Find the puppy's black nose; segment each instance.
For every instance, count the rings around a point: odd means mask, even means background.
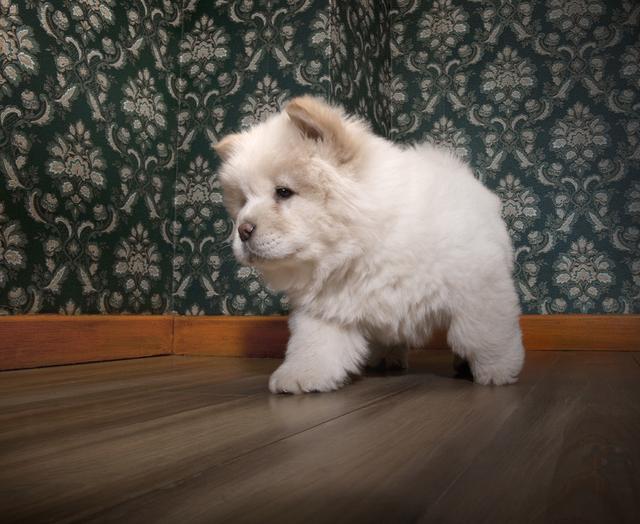
[[[246,242],[250,238],[252,234],[255,229],[255,225],[248,223],[242,223],[238,228],[238,230],[241,241]]]

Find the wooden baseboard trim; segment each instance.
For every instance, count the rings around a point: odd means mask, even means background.
[[[640,315],[596,315],[577,314],[573,315],[523,315],[520,322],[523,335],[523,343],[528,350],[579,350],[640,351]]]
[[[195,317],[177,316],[174,322],[174,350],[175,354],[196,355],[231,356],[283,358],[289,334],[287,323],[287,317],[263,317],[255,316],[233,317]],[[437,332],[426,349],[447,349],[446,333]]]
[[[281,358],[284,354],[288,333],[285,317],[175,317],[174,332],[174,352],[178,354],[232,356],[255,356]],[[529,350],[585,350],[640,351],[640,315],[522,315],[521,322],[524,346]],[[446,332],[437,332],[424,349],[447,349]]]
[[[270,357],[279,358],[283,356],[289,334],[287,323],[287,317],[233,316],[212,316],[208,317],[186,316],[175,316],[174,321],[174,353],[186,355],[207,355],[257,357]]]
[[[284,354],[288,334],[287,317],[171,316],[81,316],[35,315],[30,316],[0,317],[0,369],[14,369],[170,354],[281,358]],[[640,351],[640,315],[524,315],[521,319],[524,344],[528,350],[589,350]],[[446,349],[446,333],[439,332],[425,349]]]
[[[18,369],[84,362],[88,362],[171,354],[173,337],[173,318],[169,316],[152,316],[132,315],[122,316],[90,315],[74,316],[54,315],[0,316],[0,369]]]

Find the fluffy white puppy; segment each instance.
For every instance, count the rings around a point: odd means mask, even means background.
[[[219,173],[226,208],[238,227],[233,238],[233,251],[240,263],[255,266],[273,288],[287,293],[294,308],[289,320],[291,334],[284,363],[270,376],[270,391],[295,393],[336,390],[370,360],[406,367],[407,347],[424,345],[435,327],[448,327],[448,341],[454,353],[468,362],[476,383],[501,385],[515,382],[525,360],[519,325],[519,302],[512,278],[513,254],[510,238],[501,217],[499,199],[475,179],[469,167],[450,153],[427,144],[403,148],[373,134],[365,123],[314,97],[293,98],[284,111],[240,134],[228,135],[214,147],[223,160]]]

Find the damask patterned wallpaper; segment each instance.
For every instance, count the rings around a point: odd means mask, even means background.
[[[504,216],[516,248],[516,274],[523,310],[528,313],[580,312],[587,313],[638,312],[640,306],[640,5],[637,1],[569,0],[512,1],[398,0],[391,11],[392,74],[388,96],[391,106],[390,136],[399,141],[427,139],[447,145],[472,163],[479,178],[502,198]]]
[[[252,270],[235,264],[228,241],[233,226],[223,211],[211,144],[227,132],[247,126],[280,108],[289,97],[308,92],[323,95],[368,118],[377,132],[401,143],[427,139],[448,146],[472,162],[478,177],[502,197],[504,215],[516,247],[516,276],[525,313],[640,311],[640,5],[633,0],[430,0],[341,1],[333,0],[133,0],[129,2],[74,0],[56,2],[0,0],[0,313],[99,313],[269,314],[287,311],[286,298],[269,292]]]

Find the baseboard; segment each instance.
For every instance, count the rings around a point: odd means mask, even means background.
[[[54,315],[0,316],[0,369],[16,369],[75,363],[132,358],[168,354],[172,353],[173,327],[173,318],[169,316],[116,316],[94,315],[70,316]]]
[[[173,349],[175,354],[257,357],[272,357],[279,358],[283,356],[289,334],[286,317],[276,316],[267,317],[263,316],[175,316],[174,321],[174,342]]]
[[[279,358],[283,356],[288,335],[285,317],[175,317],[174,332],[174,352],[180,354],[231,356],[254,356]],[[523,315],[520,320],[524,346],[529,350],[595,350],[618,351],[640,351],[640,315]],[[437,332],[424,349],[447,349],[446,332]]]
[[[29,316],[0,317],[0,369],[14,369],[169,354],[281,358],[284,354],[288,334],[287,317],[171,316],[77,316],[35,315]],[[585,350],[640,351],[640,315],[524,315],[521,319],[524,344],[528,350]],[[425,349],[446,349],[446,333],[438,332]]]
[[[595,315],[577,314],[575,315],[523,315],[520,320],[525,348],[529,350],[575,350],[640,351],[640,315]]]
[[[253,316],[239,317],[196,317],[176,316],[174,323],[174,350],[175,354],[196,355],[261,357],[282,358],[284,354],[289,333],[287,325],[287,317],[257,317]],[[446,349],[446,337],[444,333],[437,333],[430,342],[426,349]]]

